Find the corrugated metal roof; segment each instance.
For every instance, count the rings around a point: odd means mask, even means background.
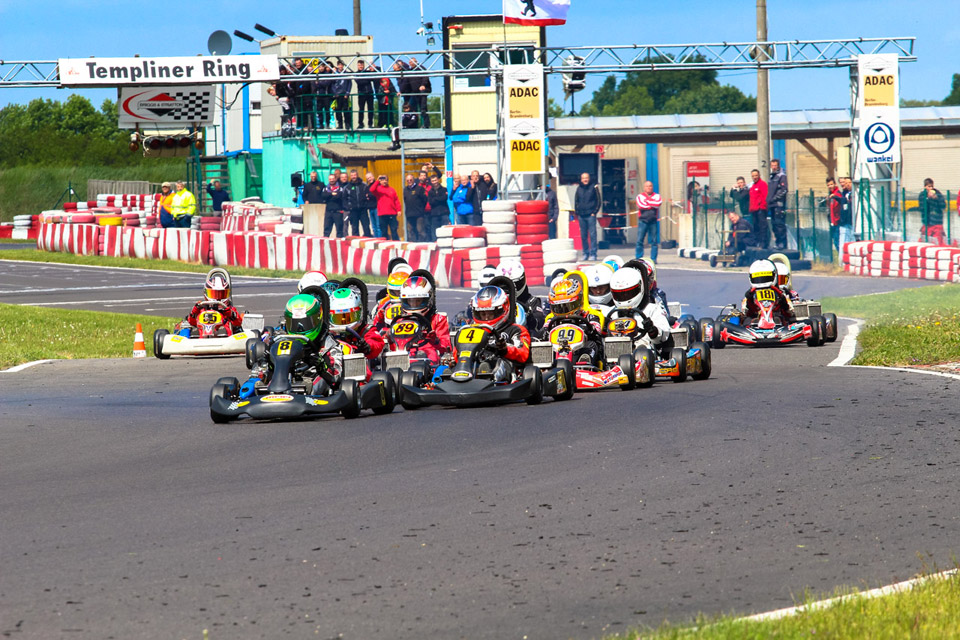
[[[391,142],[368,142],[360,143],[338,142],[338,143],[317,144],[319,153],[325,157],[341,163],[371,160],[394,159],[401,159],[401,150],[390,150]],[[406,156],[443,155],[442,141],[439,145],[427,143],[405,144],[404,149]]]

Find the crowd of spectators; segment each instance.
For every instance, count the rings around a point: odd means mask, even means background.
[[[427,109],[428,97],[432,90],[430,78],[414,56],[405,61],[395,61],[390,70],[402,74],[396,81],[382,75],[377,66],[362,59],[356,60],[356,69],[349,69],[342,59],[295,59],[292,66],[281,65],[280,74],[285,78],[268,87],[268,93],[276,98],[282,109],[281,122],[283,135],[295,135],[298,130],[312,131],[333,129],[350,131],[368,128],[395,128],[400,126],[400,114],[402,109],[404,128],[429,128],[431,124],[430,114]],[[346,73],[370,74],[369,78],[355,80],[342,77]],[[354,97],[356,97],[357,114],[354,118]]]

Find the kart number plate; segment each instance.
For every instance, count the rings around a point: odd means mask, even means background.
[[[174,336],[170,336],[170,340],[173,342],[180,342],[183,340],[183,336],[176,335]]]
[[[460,344],[479,344],[485,335],[485,331],[471,327],[470,329],[461,330],[457,336],[457,342]]]
[[[637,323],[635,319],[631,318],[620,318],[610,321],[608,324],[608,332],[615,335],[622,335],[631,333],[635,331],[637,327]]]
[[[393,322],[400,314],[401,310],[400,304],[396,303],[392,303],[386,307],[384,312],[384,316],[388,324]]]
[[[216,311],[204,311],[200,316],[199,320],[201,324],[210,325],[220,324],[222,317],[220,313]]]
[[[292,347],[292,341],[281,341],[278,345],[278,349],[277,354],[280,356],[289,355]]]
[[[550,342],[556,344],[564,340],[571,345],[583,342],[585,338],[583,331],[579,328],[571,325],[561,325],[550,332]]]
[[[400,336],[407,336],[415,333],[418,327],[417,323],[413,322],[403,322],[396,325],[392,328],[392,334]]]
[[[776,298],[774,291],[770,289],[760,289],[756,291],[756,299],[759,301],[765,301],[774,302]]]

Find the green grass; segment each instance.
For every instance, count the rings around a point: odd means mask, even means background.
[[[925,365],[960,361],[960,284],[944,284],[944,285],[907,289],[891,293],[843,298],[823,298],[823,309],[841,316],[860,318],[868,321],[858,338],[861,351],[851,363],[856,365],[897,366]]]
[[[0,244],[14,244],[32,246],[36,247],[36,240],[28,240],[9,238],[0,238]]]
[[[35,360],[50,359],[107,358],[131,357],[136,323],[141,322],[149,358],[153,356],[152,335],[156,328],[172,329],[179,319],[152,316],[0,304],[0,369]]]
[[[208,265],[167,260],[150,260],[134,258],[118,258],[103,256],[87,256],[64,253],[29,250],[11,250],[0,252],[0,260],[17,260],[66,264],[89,265],[109,267],[118,267],[196,273],[207,273],[212,267]],[[282,270],[257,269],[241,267],[226,267],[232,276],[255,276],[299,279],[302,273]],[[367,284],[386,284],[386,277],[364,275],[359,277]],[[330,279],[342,279],[348,276],[343,274],[327,274]]]
[[[622,635],[606,636],[607,640],[634,640],[641,638],[652,640],[725,640],[762,639],[795,640],[815,638],[828,638],[832,640],[897,640],[904,638],[958,640],[960,635],[960,578],[955,574],[942,579],[934,579],[895,594],[872,598],[854,597],[855,591],[837,592],[832,597],[844,596],[842,600],[822,608],[811,608],[792,616],[770,621],[749,621],[730,616],[698,619],[694,627],[683,627],[666,624],[655,630],[630,632]],[[809,605],[815,601],[808,598],[804,602]]]

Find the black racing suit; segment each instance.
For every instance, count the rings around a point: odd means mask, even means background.
[[[526,314],[526,326],[531,336],[537,337],[541,336],[545,317],[545,313],[542,300],[538,297],[532,294],[527,290],[517,296],[516,302],[523,307]]]

